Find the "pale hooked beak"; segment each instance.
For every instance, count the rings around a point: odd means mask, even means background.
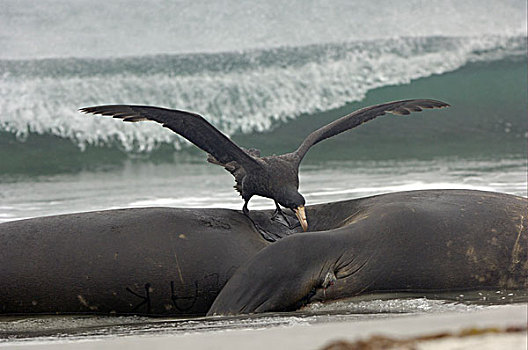
[[[297,217],[300,223],[303,230],[303,231],[307,231],[308,227],[308,225],[305,212],[305,208],[304,206],[300,206],[294,210],[295,214]]]

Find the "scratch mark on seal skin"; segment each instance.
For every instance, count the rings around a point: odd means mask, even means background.
[[[357,211],[348,217],[344,220],[343,220],[341,225],[340,226],[340,227],[357,223],[358,222],[368,218],[370,214],[366,213],[360,213],[360,210]]]
[[[361,211],[359,210],[356,211],[352,214],[350,215],[342,221],[341,222],[339,226],[340,227],[346,225],[348,222],[350,220]]]
[[[96,306],[90,306],[87,301],[83,296],[79,294],[77,297],[80,303],[84,306],[88,308],[93,311],[97,310],[99,308]]]
[[[177,256],[177,255],[175,251],[174,256],[176,263],[176,265],[178,272],[179,277],[182,284],[182,285],[186,284],[184,282],[183,276]]]
[[[520,258],[519,258],[521,251],[521,246],[519,242],[523,228],[524,228],[523,224],[524,216],[521,215],[521,219],[519,227],[519,232],[513,247],[512,252],[512,259],[510,267],[510,270],[513,270],[516,264],[520,263]]]

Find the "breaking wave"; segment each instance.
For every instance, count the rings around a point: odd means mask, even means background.
[[[15,134],[20,142],[32,134],[52,135],[71,140],[82,149],[89,145],[118,145],[128,152],[150,151],[162,144],[171,144],[178,150],[182,144],[181,138],[153,123],[129,124],[107,118],[84,116],[77,111],[80,107],[102,104],[137,104],[154,105],[194,111],[203,115],[228,135],[265,131],[302,114],[327,111],[364,98],[367,92],[385,86],[405,84],[411,80],[452,71],[472,62],[490,62],[513,57],[524,57],[526,46],[526,36],[494,36],[486,35],[475,37],[415,37],[253,50],[242,52],[161,55],[121,58],[61,58],[30,60],[0,60],[0,130]]]

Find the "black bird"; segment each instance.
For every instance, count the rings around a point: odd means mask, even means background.
[[[132,122],[147,120],[153,120],[172,130],[190,141],[198,147],[209,154],[208,161],[222,166],[234,176],[236,183],[235,188],[244,200],[243,213],[249,217],[248,203],[252,196],[257,195],[273,199],[276,206],[276,210],[272,217],[273,220],[279,213],[289,223],[278,205],[291,209],[296,215],[304,231],[308,228],[304,207],[306,199],[298,192],[299,182],[298,175],[299,165],[309,148],[321,141],[355,127],[378,116],[390,113],[397,115],[405,115],[425,109],[449,107],[449,104],[440,101],[424,99],[415,99],[391,102],[363,108],[340,118],[322,127],[308,135],[296,151],[276,156],[261,157],[258,150],[241,148],[202,117],[194,113],[149,106],[123,105],[111,105],[80,108],[81,112],[110,116]]]

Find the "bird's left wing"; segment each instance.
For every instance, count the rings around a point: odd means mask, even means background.
[[[201,116],[197,114],[184,111],[148,106],[124,105],[107,105],[105,106],[86,107],[80,109],[81,112],[109,116],[131,122],[147,120],[155,121],[181,135],[201,149],[210,154],[219,161],[224,164],[235,161],[248,170],[262,167],[258,160],[247,153],[207,121]]]
[[[323,140],[353,128],[384,114],[389,113],[399,115],[407,115],[413,112],[418,112],[424,109],[439,108],[449,107],[449,104],[440,101],[427,99],[414,99],[412,100],[404,100],[386,103],[372,106],[361,109],[338,119],[330,123],[311,133],[303,142],[295,152],[288,154],[292,159],[293,157],[298,164],[300,162],[310,147]]]

